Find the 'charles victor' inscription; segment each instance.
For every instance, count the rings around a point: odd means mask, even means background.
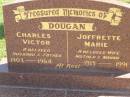
[[[22,68],[21,66],[26,67],[26,65],[28,70],[33,72],[32,67],[38,67],[39,65],[39,70],[35,71],[43,71],[50,68],[58,71],[63,69],[68,70],[74,69],[73,70],[81,69],[79,70],[91,68],[111,70],[115,69],[123,71],[130,71],[130,65],[129,67],[130,59],[129,55],[130,49],[129,34],[130,30],[128,29],[129,11],[128,9],[120,6],[98,2],[92,1],[84,1],[84,3],[79,0],[73,1],[63,1],[60,6],[56,4],[59,0],[54,2],[54,6],[49,4],[54,1],[49,1],[47,5],[45,1],[29,1],[27,4],[23,3],[4,6],[5,27],[7,40],[8,60],[11,69],[15,69]],[[75,5],[72,4],[75,2],[82,2]],[[31,7],[31,5],[35,2],[35,5]],[[32,66],[31,68],[28,66]]]
[[[51,35],[49,34],[44,33],[43,35],[43,33],[39,34],[35,33],[31,33],[27,32],[28,33],[17,32],[16,35],[17,38],[21,38],[22,39],[22,43],[26,45],[50,45],[50,41],[46,40],[39,40],[42,39],[50,39],[51,37]]]

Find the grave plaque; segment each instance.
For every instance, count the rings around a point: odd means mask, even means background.
[[[122,72],[130,72],[130,31],[129,27],[130,23],[130,9],[117,5],[109,4],[95,1],[87,0],[37,0],[35,1],[31,1],[6,5],[4,7],[4,14],[5,32],[7,43],[8,62],[10,71],[25,72],[76,72],[80,73],[81,72],[86,73],[90,71],[89,73],[94,72],[98,73],[98,71],[105,73],[109,71]]]

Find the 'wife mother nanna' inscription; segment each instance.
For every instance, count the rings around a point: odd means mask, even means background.
[[[12,71],[15,70],[20,72],[22,71],[29,72],[38,71],[36,72],[53,71],[60,71],[65,70],[69,71],[74,70],[86,71],[95,68],[95,69],[116,70],[125,71],[130,72],[130,31],[129,27],[130,23],[130,10],[127,8],[115,5],[93,1],[83,0],[35,0],[37,1],[32,1],[14,4],[4,6],[4,10],[5,30],[7,43],[8,59],[9,64]]]

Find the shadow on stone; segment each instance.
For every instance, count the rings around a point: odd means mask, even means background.
[[[8,64],[0,64],[0,72],[8,72]]]

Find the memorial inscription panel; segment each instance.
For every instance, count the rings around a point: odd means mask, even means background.
[[[8,58],[9,66],[12,71],[27,71],[32,72],[34,71],[39,72],[43,72],[50,69],[55,71],[60,71],[65,70],[69,71],[74,70],[84,70],[96,68],[97,69],[116,70],[130,72],[130,33],[129,35],[130,30],[129,28],[130,22],[130,10],[127,8],[115,5],[93,1],[85,0],[70,0],[72,1],[64,0],[38,0],[36,1],[31,1],[22,3],[18,3],[4,6],[4,13],[5,29],[7,44]]]

